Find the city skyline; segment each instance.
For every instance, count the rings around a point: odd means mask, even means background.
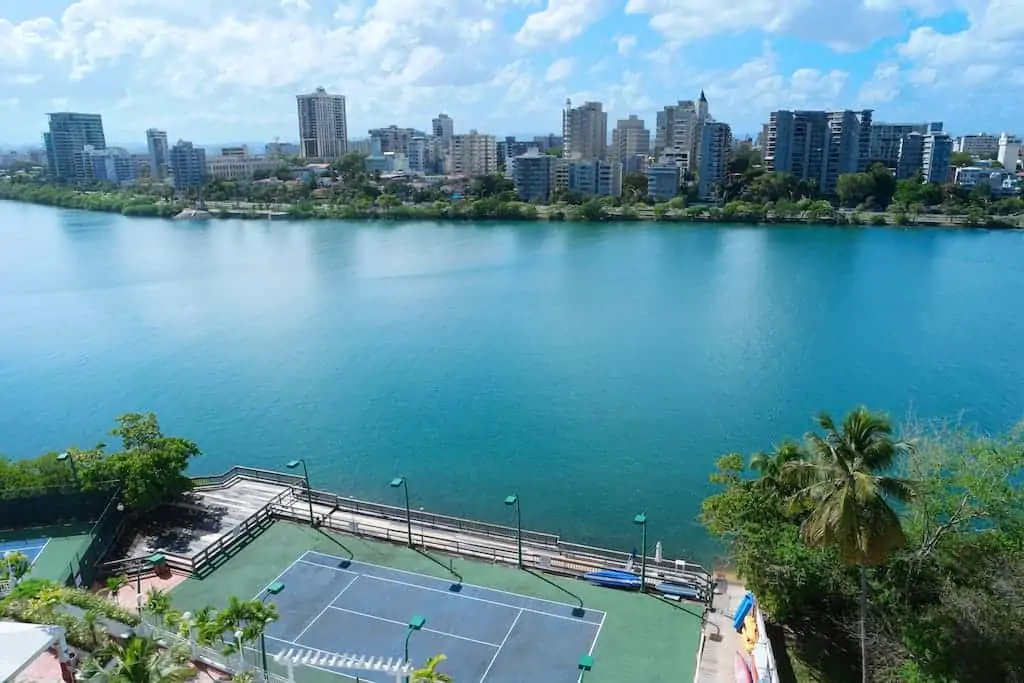
[[[7,144],[38,144],[41,117],[54,110],[103,113],[111,141],[136,140],[150,127],[168,130],[171,137],[202,141],[297,139],[294,96],[320,86],[347,97],[349,137],[361,137],[371,128],[393,124],[425,129],[439,110],[453,116],[460,131],[473,128],[499,136],[558,131],[564,99],[602,101],[611,122],[635,113],[649,123],[664,104],[694,97],[703,87],[719,119],[730,122],[736,135],[756,134],[771,109],[875,108],[890,122],[941,120],[957,132],[1017,130],[1024,119],[1024,103],[1005,94],[1024,84],[1024,19],[1006,0],[978,3],[973,0],[892,0],[851,7],[772,1],[725,7],[701,0],[554,0],[477,3],[452,0],[428,12],[406,0],[337,3],[312,0],[258,0],[220,3],[108,0],[43,0],[37,3],[7,5],[0,20],[4,94],[0,99],[0,140]]]

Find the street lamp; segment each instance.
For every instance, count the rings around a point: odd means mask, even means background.
[[[244,635],[243,631],[239,629],[234,632],[234,636],[238,650],[240,662],[240,668],[244,670],[246,662],[245,661],[243,646],[243,639]]]
[[[520,501],[518,495],[514,494],[506,497],[503,503],[507,506],[514,506],[516,511],[517,523],[517,549],[518,565],[521,570],[523,568],[522,547],[522,536],[521,513]]]
[[[646,592],[646,567],[647,531],[647,516],[645,512],[635,516],[633,520],[634,524],[638,525],[642,528],[641,558],[641,583],[640,588],[641,592]]]
[[[425,617],[418,615],[414,615],[408,623],[404,646],[404,662],[408,664],[409,662],[409,641],[413,632],[421,630],[425,625],[426,621]],[[406,683],[410,682],[407,675],[405,678]]]
[[[295,469],[301,464],[303,472],[308,502],[309,504],[309,516],[311,528],[315,526],[311,490],[307,466],[304,459],[290,460],[285,466],[289,469]]]
[[[407,529],[408,535],[408,547],[413,548],[413,541],[411,519],[411,514],[407,479],[404,477],[398,477],[392,480],[389,485],[392,488],[403,488],[404,492],[406,512]]]
[[[274,621],[273,617],[265,619],[263,628],[260,632],[260,642],[261,658],[263,673],[263,678],[265,682],[270,680],[268,668],[266,645],[266,639],[265,632],[267,625]]]
[[[57,460],[61,462],[68,462],[70,467],[74,483],[77,488],[79,486],[79,482],[75,462],[69,451],[63,451],[57,456]]]

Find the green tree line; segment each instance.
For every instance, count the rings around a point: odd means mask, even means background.
[[[163,434],[156,416],[151,413],[129,413],[119,417],[109,434],[119,440],[121,447],[112,450],[104,443],[85,449],[72,447],[61,453],[52,452],[33,458],[14,460],[0,456],[0,499],[21,499],[77,489],[88,491],[120,490],[122,503],[132,512],[143,513],[180,496],[191,489],[192,481],[184,473],[190,461],[202,452],[192,440]]]
[[[784,441],[769,452],[757,453],[747,462],[738,453],[721,457],[711,480],[720,490],[703,502],[701,518],[705,528],[727,546],[735,569],[774,623],[782,662],[816,680],[930,683],[1021,681],[1024,671],[1024,511],[1024,429],[990,437],[948,423],[908,424],[898,439],[889,420],[860,407],[838,424],[824,414],[803,441]]]

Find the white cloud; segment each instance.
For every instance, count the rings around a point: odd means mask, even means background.
[[[870,80],[861,85],[858,95],[858,102],[860,106],[869,107],[893,101],[900,95],[903,78],[898,63],[886,62],[877,66]]]
[[[25,86],[37,83],[43,79],[42,74],[18,74],[8,77],[5,82],[7,85]]]
[[[576,61],[574,58],[569,57],[558,59],[551,63],[546,72],[544,80],[549,83],[557,83],[565,80],[573,73]]]
[[[634,47],[637,45],[638,40],[637,36],[628,34],[626,35],[616,35],[613,39],[617,47],[618,54],[625,57],[629,55]]]
[[[949,9],[958,0],[864,0],[846,3],[820,0],[734,0],[728,3],[717,0],[628,0],[625,13],[649,15],[649,27],[663,35],[666,41],[675,46],[721,34],[734,34],[754,30],[772,34],[792,35],[826,44],[838,50],[849,51],[870,45],[882,38],[901,34],[907,23],[905,12],[910,11],[919,16],[935,16]]]
[[[590,26],[603,16],[607,8],[607,0],[548,0],[546,8],[529,15],[516,35],[516,39],[519,43],[529,46],[539,46],[551,42],[567,42],[579,36]]]

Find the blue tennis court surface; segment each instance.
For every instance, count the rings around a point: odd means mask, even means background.
[[[435,654],[448,656],[440,668],[459,683],[578,683],[580,656],[592,653],[606,613],[588,609],[580,616],[574,616],[574,606],[440,579],[309,551],[301,556],[273,582],[285,585],[277,595],[260,594],[276,603],[281,617],[267,628],[269,655],[292,648],[311,648],[333,653],[401,658],[409,621],[415,614],[426,618],[424,629],[411,634],[409,660],[418,666]],[[371,683],[391,683],[391,678],[377,680],[372,673],[359,679]]]
[[[26,555],[31,565],[34,564],[36,560],[48,543],[49,539],[45,538],[36,538],[13,541],[0,541],[0,558],[9,552],[20,552]]]

